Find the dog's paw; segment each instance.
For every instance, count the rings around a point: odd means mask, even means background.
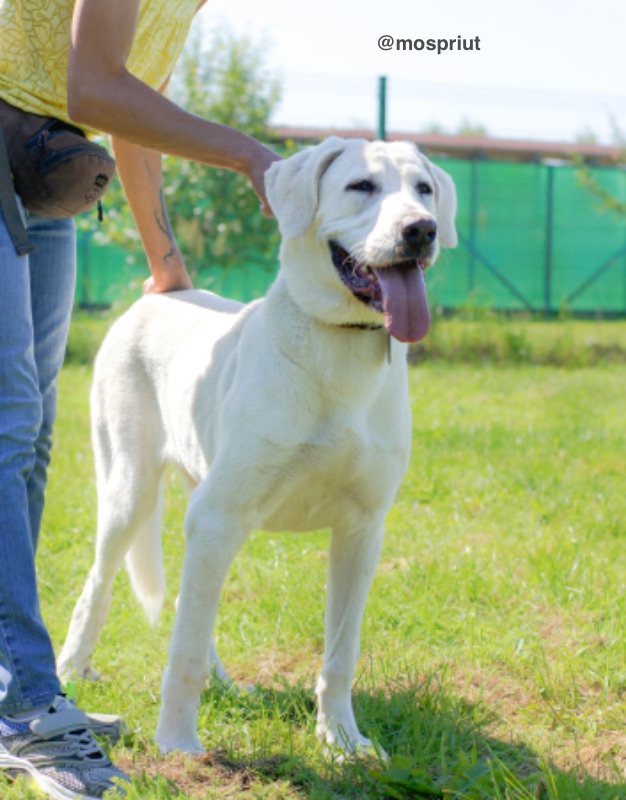
[[[378,742],[373,742],[368,738],[362,735],[354,725],[350,730],[340,724],[331,724],[329,725],[318,724],[316,732],[318,737],[323,742],[325,755],[333,760],[342,762],[352,758],[362,757],[388,761],[388,755]]]
[[[325,743],[323,749],[325,757],[336,763],[344,763],[351,760],[363,759],[368,760],[373,759],[384,762],[389,762],[390,758],[386,751],[377,742],[373,742],[365,737],[359,737],[359,741],[352,740],[340,742]]]
[[[201,744],[197,736],[185,737],[175,737],[161,736],[157,734],[156,739],[159,749],[160,754],[163,755],[177,751],[184,752],[193,755],[200,755],[206,752],[205,748]]]
[[[95,682],[101,680],[101,674],[89,664],[77,666],[71,661],[60,659],[57,665],[57,672],[60,679],[65,682],[77,679],[91,681]]]
[[[183,714],[180,708],[168,713],[162,706],[155,734],[155,740],[162,754],[179,751],[191,754],[201,754],[205,752],[199,740],[195,723],[195,714]]]

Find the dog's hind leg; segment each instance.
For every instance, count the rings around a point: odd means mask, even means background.
[[[330,549],[325,632],[324,664],[316,688],[318,703],[317,735],[328,744],[337,746],[349,752],[371,747],[371,742],[359,733],[354,715],[351,697],[351,688],[359,652],[360,628],[368,594],[380,554],[383,536],[383,523],[373,524],[371,520],[358,530],[333,530]]]
[[[95,561],[74,611],[66,641],[58,660],[58,674],[65,679],[73,675],[88,678],[99,677],[90,664],[91,657],[101,633],[110,607],[113,580],[132,544],[132,554],[129,558],[131,578],[141,600],[149,614],[159,608],[163,592],[163,575],[161,566],[156,566],[160,551],[160,543],[156,552],[148,552],[148,545],[154,548],[160,525],[162,467],[154,465],[151,470],[143,463],[132,465],[119,457],[107,478],[100,476],[98,488],[98,527]],[[137,565],[140,553],[145,562],[141,568]]]
[[[155,625],[158,621],[165,592],[165,578],[163,564],[161,525],[163,506],[163,478],[158,483],[156,503],[151,511],[137,524],[134,535],[130,537],[130,547],[126,555],[126,566],[133,590],[142,605],[151,624]]]

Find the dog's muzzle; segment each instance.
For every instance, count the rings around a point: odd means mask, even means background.
[[[344,284],[356,298],[384,316],[385,326],[389,333],[401,342],[417,342],[427,334],[430,324],[430,316],[423,277],[424,263],[415,257],[405,257],[395,263],[376,265],[368,265],[361,263],[336,241],[330,241],[330,246],[332,261],[336,271]],[[422,239],[433,234],[431,243],[436,236],[436,226],[427,233],[424,229],[407,231],[408,239]],[[411,244],[404,240],[404,232],[401,253],[416,247],[415,241]]]

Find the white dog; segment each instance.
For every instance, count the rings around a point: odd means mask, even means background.
[[[162,750],[202,751],[196,730],[200,694],[212,671],[227,680],[212,639],[220,591],[231,562],[251,530],[298,531],[331,528],[323,669],[317,683],[319,737],[350,751],[370,746],[357,727],[351,703],[351,686],[358,656],[361,619],[381,548],[384,520],[408,464],[411,435],[405,345],[424,336],[430,324],[422,271],[436,260],[440,244],[455,246],[455,192],[451,178],[408,144],[331,139],[270,167],[266,179],[268,196],[283,235],[280,273],[265,299],[244,306],[205,292],[189,291],[144,297],[114,324],[97,358],[93,391],[93,430],[99,499],[96,559],[74,614],[59,664],[60,675],[90,675],[90,660],[109,608],[113,578],[125,557],[135,592],[153,620],[158,616],[164,592],[160,539],[161,485],[165,463],[175,463],[192,489],[185,522],[187,542],[177,615],[162,687],[162,702],[156,738]]]

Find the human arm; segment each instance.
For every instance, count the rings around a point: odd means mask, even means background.
[[[176,242],[169,220],[165,202],[161,177],[161,154],[112,136],[112,144],[121,181],[141,238],[151,272],[151,276],[144,284],[144,292],[164,292],[188,288],[192,285],[181,253]]]
[[[245,175],[261,200],[264,214],[271,214],[264,189],[264,173],[278,155],[256,140],[235,129],[209,121],[185,111],[129,72],[126,67],[137,24],[139,0],[77,0],[74,12],[68,70],[68,113],[74,121],[107,133],[130,144],[233,170]]]

